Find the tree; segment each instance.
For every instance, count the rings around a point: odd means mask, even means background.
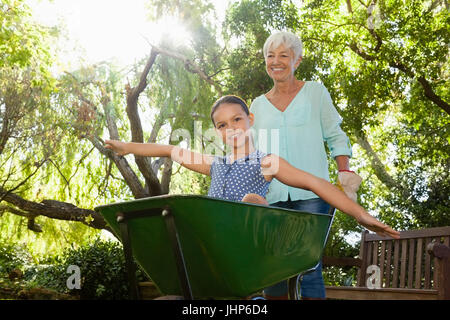
[[[120,70],[107,63],[81,68],[54,79],[44,72],[53,60],[45,41],[48,31],[28,21],[29,12],[20,0],[2,3],[2,27],[17,23],[15,28],[2,28],[1,39],[10,39],[9,46],[0,46],[3,61],[0,87],[1,141],[0,211],[27,217],[29,229],[40,230],[34,221],[41,216],[78,222],[97,229],[106,229],[104,219],[91,209],[101,203],[165,194],[173,190],[187,190],[182,177],[172,178],[179,168],[168,159],[118,157],[103,147],[103,140],[109,138],[140,142],[179,143],[170,137],[180,128],[190,129],[191,147],[195,142],[207,143],[204,136],[194,141],[194,120],[201,122],[204,129],[210,128],[209,109],[213,101],[221,94],[238,94],[248,101],[269,90],[272,84],[266,75],[261,49],[266,38],[275,29],[288,29],[302,35],[306,53],[298,71],[299,78],[324,82],[343,118],[343,126],[355,147],[353,165],[364,178],[359,200],[367,208],[395,227],[404,228],[448,225],[449,162],[448,115],[448,12],[444,1],[406,1],[400,4],[396,1],[329,1],[245,0],[233,2],[228,11],[223,30],[224,46],[220,42],[210,2],[197,0],[169,1],[149,0],[154,18],[169,14],[178,16],[192,33],[190,47],[183,47],[167,42],[150,45],[149,55],[129,70]],[[361,230],[347,216],[337,216],[333,231],[337,250],[345,248],[340,241],[347,232]],[[207,178],[181,170],[182,175],[195,180],[196,192],[206,192]],[[8,48],[18,48],[21,37],[38,46],[21,54]],[[28,85],[47,82],[48,86]]]
[[[448,199],[435,189],[438,184],[444,193],[448,185],[448,135],[448,51],[445,47],[449,41],[448,24],[449,14],[443,2],[407,1],[400,6],[397,1],[371,1],[366,4],[355,1],[330,2],[310,1],[305,6],[295,30],[302,30],[308,49],[312,51],[319,47],[323,53],[322,60],[334,61],[328,76],[323,80],[331,90],[337,104],[341,106],[346,128],[364,151],[370,162],[372,171],[383,185],[378,191],[385,202],[376,201],[369,205],[375,209],[376,204],[382,217],[392,224],[409,228],[442,225],[446,225],[450,222],[441,205],[448,207]],[[429,144],[430,138],[425,132],[435,132],[434,147]],[[416,155],[417,146],[429,150]],[[399,222],[399,212],[405,222]],[[424,212],[435,212],[427,217]]]
[[[137,156],[132,164],[127,158],[117,156],[103,147],[103,137],[141,142],[154,142],[180,128],[192,128],[193,116],[206,114],[214,98],[214,90],[221,92],[220,85],[206,75],[207,63],[197,64],[204,48],[200,48],[198,52],[186,47],[183,55],[171,48],[171,43],[159,47],[153,45],[150,55],[142,63],[133,67],[131,74],[133,82],[125,81],[125,75],[108,64],[88,66],[54,79],[55,85],[52,89],[41,93],[40,98],[46,102],[39,103],[20,92],[17,79],[5,74],[4,79],[11,85],[2,85],[5,110],[2,118],[5,131],[10,120],[10,109],[9,93],[18,100],[13,106],[22,104],[28,107],[21,113],[31,122],[38,122],[39,131],[34,131],[24,139],[34,151],[30,158],[42,156],[41,162],[22,161],[31,168],[28,175],[21,171],[11,180],[18,160],[6,155],[5,162],[10,160],[12,171],[6,173],[1,193],[1,200],[7,204],[0,206],[0,211],[26,217],[29,221],[28,226],[30,230],[40,232],[42,227],[33,222],[40,216],[61,220],[76,221],[97,229],[108,229],[102,217],[91,209],[97,204],[116,199],[139,198],[168,193],[172,174],[172,163],[170,159],[151,159]],[[150,132],[146,132],[141,121],[142,113],[156,115]],[[11,134],[4,134],[5,150],[13,152],[17,139]],[[38,191],[35,186],[43,179],[49,184]],[[24,121],[13,126],[22,133],[26,125]],[[207,116],[201,118],[206,128],[210,125]],[[200,189],[205,186],[203,178],[195,177],[200,183]],[[49,190],[53,182],[59,187]],[[37,61],[41,61],[39,57],[32,56]],[[169,143],[177,143],[169,139]]]
[[[57,197],[64,199],[61,195],[65,193],[67,181],[63,181],[58,191],[54,186],[64,178],[59,162],[67,153],[69,144],[65,144],[68,140],[63,129],[56,125],[58,121],[51,107],[51,97],[57,90],[56,81],[49,71],[54,61],[52,42],[58,31],[42,27],[33,21],[30,10],[24,1],[3,1],[0,5],[0,18],[1,22],[0,37],[0,155],[0,227],[2,240],[10,240],[12,236],[32,241],[42,237],[40,215],[44,214],[48,217],[86,222],[85,218],[89,216],[91,212],[71,204],[49,199]],[[73,233],[67,234],[67,228],[49,219],[45,224],[47,230],[46,237],[59,241],[63,238],[80,240],[88,231],[77,226],[72,226]],[[25,220],[25,227],[36,233],[25,235],[22,227]],[[44,189],[49,189],[52,198],[46,199],[49,195]],[[76,148],[72,144],[72,150]]]

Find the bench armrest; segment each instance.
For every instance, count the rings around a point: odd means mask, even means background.
[[[433,242],[427,246],[427,252],[432,256],[436,258],[435,272],[437,272],[437,287],[439,299],[450,300],[450,249],[447,245],[439,243]]]
[[[362,261],[360,258],[344,257],[332,257],[324,256],[322,259],[322,264],[325,266],[330,266],[345,267],[354,266],[361,267]]]
[[[434,257],[441,259],[449,258],[450,256],[450,248],[444,244],[440,243],[432,242],[433,243],[429,243],[427,247],[427,252]]]

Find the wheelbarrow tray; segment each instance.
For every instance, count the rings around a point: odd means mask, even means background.
[[[223,200],[197,195],[165,195],[100,206],[94,209],[101,213],[117,237],[123,241],[117,219],[117,213],[135,213],[138,217],[127,221],[132,253],[136,261],[152,280],[164,295],[183,295],[177,269],[176,261],[164,219],[161,214],[140,217],[140,213],[168,209],[173,216],[193,296],[197,298],[221,298],[244,297],[316,266],[321,257],[331,219],[329,214],[311,213],[260,205]]]

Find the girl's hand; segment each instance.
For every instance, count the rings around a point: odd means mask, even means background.
[[[398,231],[394,230],[390,227],[379,221],[370,215],[368,214],[362,214],[356,219],[358,223],[362,225],[366,228],[374,232],[380,236],[384,236],[391,237],[395,239],[399,239],[400,238],[400,234]]]
[[[126,146],[128,145],[124,142],[119,141],[115,140],[106,140],[105,143],[105,148],[108,149],[112,150],[118,154],[119,156],[123,156],[128,154],[131,152],[128,152]]]

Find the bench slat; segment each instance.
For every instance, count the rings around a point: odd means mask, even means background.
[[[380,285],[381,287],[385,287],[384,281],[385,277],[384,273],[385,267],[385,260],[386,242],[384,241],[381,242],[380,255],[380,260],[379,264],[380,268],[380,273],[381,281]]]
[[[392,241],[387,241],[387,251],[386,270],[386,276],[385,287],[390,287],[391,285],[391,267],[392,249]]]
[[[438,263],[438,258],[434,257],[433,260],[433,266],[432,270],[433,276],[433,283],[432,287],[433,289],[437,289],[438,276],[438,272],[436,272],[436,268]],[[433,241],[437,243],[440,243],[440,237],[437,237],[433,238]]]
[[[431,258],[429,254],[426,254],[425,257],[425,273],[424,288],[426,289],[430,289],[431,287]],[[426,238],[425,243],[425,248],[427,248],[429,243],[431,242],[431,238]]]
[[[408,272],[407,276],[408,278],[407,287],[409,288],[413,288],[414,265],[414,261],[415,243],[415,239],[410,239],[409,242],[408,264]]]
[[[371,265],[372,264],[373,252],[373,242],[368,242],[367,245],[366,249],[367,251],[367,266]]]
[[[361,286],[365,285],[365,271],[367,268],[367,247],[368,243],[365,241],[365,237],[368,233],[368,231],[363,231],[361,235],[360,249],[359,258],[360,256],[362,262],[360,268],[357,273],[357,286]]]
[[[393,279],[392,288],[397,288],[398,286],[399,265],[399,254],[400,248],[399,250],[400,244],[400,240],[395,240],[394,243],[394,262],[393,275]]]
[[[406,262],[407,246],[408,240],[404,239],[400,241],[402,245],[401,250],[401,259],[400,278],[400,282],[399,286],[400,288],[404,288],[405,287],[406,269]]]
[[[361,267],[361,259],[357,258],[343,257],[339,257],[323,256],[322,260],[322,264],[325,266],[332,266],[345,267],[354,266]]]
[[[379,243],[377,241],[373,241],[375,242],[372,242],[372,259],[371,264],[374,265],[378,265],[378,253]]]
[[[415,280],[415,288],[417,289],[421,288],[422,271],[421,269],[422,265],[423,253],[422,248],[423,250],[423,240],[424,239],[421,238],[417,239],[416,263],[416,267]]]

